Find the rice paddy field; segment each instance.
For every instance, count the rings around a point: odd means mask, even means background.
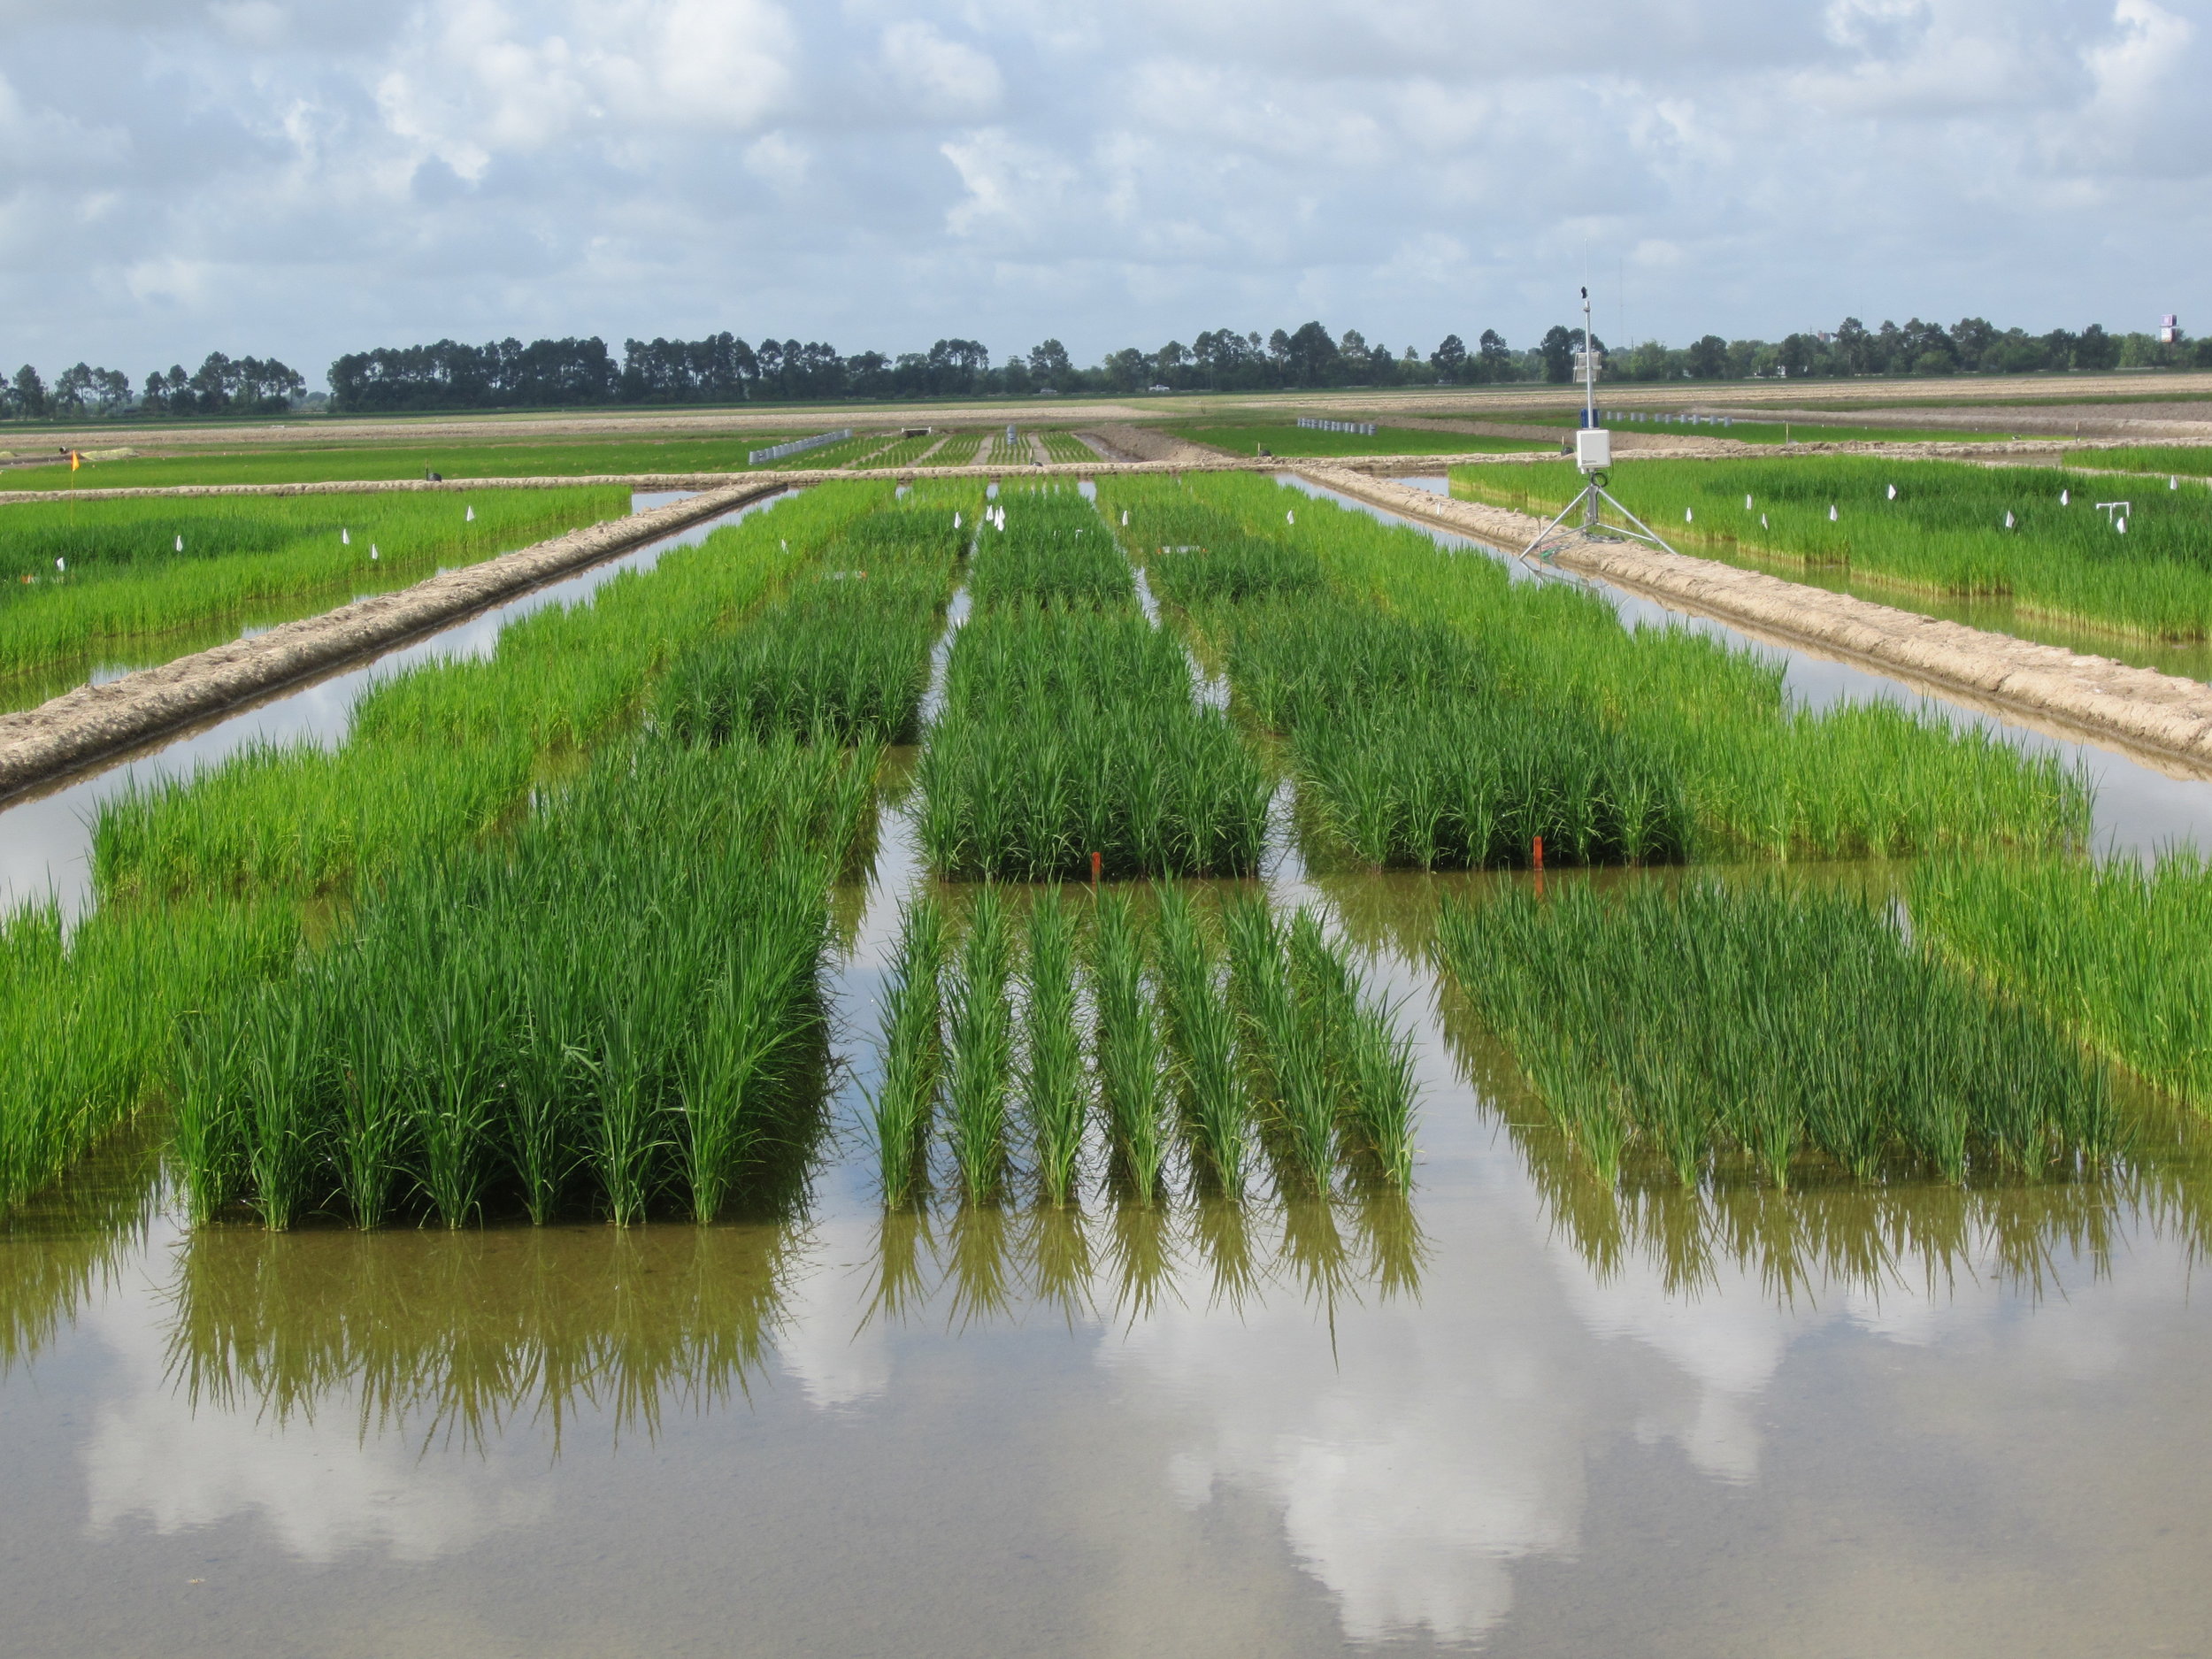
[[[2212,636],[2212,498],[2154,479],[2122,495],[2112,481],[2047,467],[1985,468],[1955,462],[1906,462],[1854,456],[1731,462],[1637,461],[1620,469],[1613,490],[1641,518],[1681,548],[1786,571],[1838,572],[1863,585],[1944,599],[2001,599],[2020,615],[2154,643],[2197,643]],[[1452,475],[1453,493],[1550,517],[1580,486],[1571,464],[1497,473],[1469,467]]]
[[[1582,587],[1262,475],[816,485],[507,620],[475,650],[419,656],[359,683],[311,738],[246,740],[86,796],[81,887],[18,906],[0,931],[0,1449],[11,1632],[37,1653],[234,1653],[237,1632],[315,1652],[461,1651],[1561,1653],[2188,1651],[2212,1610],[2196,1566],[2212,1471],[2192,1424],[2212,1344],[2191,1279],[2212,1233],[2205,931],[2212,913],[2212,785],[2162,779]]]
[[[1293,422],[1233,422],[1218,424],[1198,423],[1159,427],[1164,433],[1244,457],[1261,452],[1286,457],[1317,457],[1361,455],[1406,455],[1536,452],[1549,447],[1538,441],[1382,426],[1371,435],[1299,427]]]
[[[0,709],[30,707],[102,672],[161,662],[256,629],[412,583],[442,569],[465,565],[630,511],[629,492],[604,487],[488,491],[475,495],[377,495],[236,499],[192,498],[19,503],[0,509]]]
[[[165,487],[221,484],[265,484],[421,479],[433,471],[451,480],[481,478],[551,478],[602,474],[745,472],[749,451],[810,434],[799,430],[751,432],[708,438],[662,437],[572,439],[556,442],[530,442],[526,430],[514,437],[398,436],[391,442],[312,443],[179,454],[153,453],[88,460],[73,474],[65,460],[51,466],[12,466],[0,472],[0,485],[17,490]]]

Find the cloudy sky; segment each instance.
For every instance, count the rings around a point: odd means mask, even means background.
[[[2188,277],[2208,266],[2208,12],[2203,0],[444,0],[426,5],[312,0],[0,0],[0,358],[57,369],[82,357],[139,375],[215,349],[282,357],[311,379],[342,350],[456,335],[771,334],[895,351],[961,334],[1003,356],[1055,334],[1080,359],[1223,326],[1264,331],[1315,318],[1401,348],[1494,326],[1519,345],[1565,315],[1586,267],[1609,338],[1780,334],[1855,315],[2143,328],[2167,309],[2212,333]]]

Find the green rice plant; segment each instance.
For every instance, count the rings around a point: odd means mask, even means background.
[[[282,972],[298,947],[301,922],[285,907],[211,901],[165,916],[127,911],[92,918],[68,932],[51,903],[27,907],[0,922],[0,998],[9,1015],[0,1025],[0,1206],[12,1206],[50,1182],[137,1109],[173,1099],[177,1079],[171,1062],[180,1024],[197,1018],[228,989]]]
[[[1134,605],[1134,586],[1130,569],[1113,536],[1087,500],[1072,489],[1051,487],[1001,489],[993,511],[979,531],[977,556],[970,580],[971,599],[979,611],[1034,608],[1056,610],[1127,611]]]
[[[885,1202],[895,1206],[910,1202],[926,1178],[926,1144],[944,1076],[941,976],[948,958],[944,909],[934,897],[924,895],[904,907],[899,943],[885,1001],[882,1082],[873,1111]]]
[[[1055,464],[1092,465],[1099,459],[1098,455],[1071,431],[1053,430],[1037,434],[1046,449],[1048,458]]]
[[[1686,856],[1691,827],[1689,807],[1663,755],[1576,707],[1533,706],[1507,692],[1478,649],[1455,631],[1339,602],[1243,608],[1228,624],[1230,680],[1257,721],[1287,733],[1307,813],[1362,861],[1376,867],[1461,868],[1529,863],[1539,836],[1555,863],[1671,862]]]
[[[1125,893],[1106,892],[1097,901],[1090,965],[1094,1010],[1093,1055],[1109,1139],[1138,1203],[1148,1206],[1160,1191],[1165,1152],[1162,1124],[1165,1104],[1164,1058],[1152,1002],[1145,984],[1144,951]]]
[[[985,1201],[997,1194],[1006,1171],[1007,1099],[1013,1054],[1013,1027],[1007,992],[1012,967],[1012,942],[1004,899],[997,887],[987,885],[979,890],[970,912],[968,934],[962,949],[949,1022],[949,1136],[965,1194],[972,1201]]]
[[[365,1225],[421,1210],[454,1227],[514,1205],[538,1219],[587,1207],[626,1225],[668,1198],[710,1219],[818,1079],[824,1021],[818,981],[830,874],[864,831],[877,752],[807,748],[788,739],[705,749],[650,741],[607,755],[503,841],[442,849],[403,864],[362,901],[348,931],[267,987],[219,1007],[193,1036],[178,1141],[195,1211],[204,1217],[242,1202],[273,1227],[326,1208]],[[365,1033],[388,1044],[359,1070]]]
[[[1971,973],[2034,1009],[2100,1053],[2198,1110],[2212,1110],[2212,867],[2201,855],[2182,849],[2148,864],[2127,857],[2100,864],[2071,859],[1932,861],[1915,870],[1909,890],[1911,918],[1918,935]]]
[[[95,886],[102,902],[259,892],[342,895],[419,849],[483,835],[526,804],[533,786],[636,719],[649,684],[685,649],[736,626],[846,526],[889,500],[888,488],[857,483],[816,488],[663,557],[650,571],[617,575],[581,604],[536,611],[503,630],[490,657],[426,662],[372,687],[355,703],[346,740],[334,749],[314,741],[251,747],[211,768],[118,795],[102,804],[92,836]]]
[[[1955,1181],[1993,1168],[2041,1173],[2098,1165],[2119,1139],[2106,1075],[2039,1015],[1994,997],[1907,942],[1886,916],[1861,897],[1694,880],[1674,888],[1644,885],[1610,901],[1579,885],[1542,899],[1518,887],[1484,902],[1448,904],[1440,917],[1435,957],[1513,1054],[1530,1085],[1609,1182],[1630,1151],[1645,1148],[1687,1185],[1700,1179],[1732,1148],[1781,1187],[1804,1156],[1818,1156],[1867,1181],[1893,1166],[1930,1168]]]
[[[658,722],[686,741],[722,741],[733,730],[819,732],[841,743],[866,735],[889,743],[910,743],[919,736],[919,712],[953,566],[965,534],[954,529],[942,495],[930,495],[856,519],[823,552],[818,576],[794,588],[764,625],[703,641],[672,665],[657,689]]]
[[[922,753],[918,777],[923,794],[922,842],[940,872],[953,879],[1045,879],[1087,877],[1094,853],[1109,879],[1155,874],[1249,873],[1263,846],[1271,783],[1223,715],[1192,703],[1188,665],[1177,642],[1130,610],[1121,615],[1040,611],[978,615],[962,628],[949,663],[946,704]]]
[[[2063,456],[2065,465],[2090,470],[2140,472],[2156,476],[2200,480],[2212,473],[2212,449],[2194,445],[2126,445],[2111,448],[2068,449]]]
[[[2203,490],[2106,485],[2056,467],[1986,467],[1966,462],[1892,460],[1879,457],[1819,456],[1722,462],[1638,460],[1622,471],[1616,489],[1639,515],[1680,544],[1739,560],[1848,570],[1855,580],[1943,596],[2006,596],[2022,614],[2051,618],[2129,637],[2194,641],[2212,634],[2212,500]],[[1580,485],[1571,465],[1466,469],[1453,473],[1454,493],[1550,516]],[[2101,511],[2098,501],[2130,496],[2126,512]]]
[[[1217,964],[1187,897],[1178,887],[1156,885],[1158,972],[1162,1008],[1187,1130],[1197,1161],[1223,1195],[1240,1199],[1245,1191],[1248,1114],[1236,1050],[1236,1017],[1217,972]]]
[[[0,681],[56,665],[80,670],[96,657],[220,620],[264,625],[413,582],[440,568],[464,565],[629,511],[626,490],[591,488],[484,491],[465,498],[447,494],[326,495],[287,497],[145,499],[16,503],[0,512]]]
[[[1602,596],[1557,584],[1515,583],[1497,559],[1440,548],[1431,536],[1248,475],[1189,475],[1180,480],[1113,476],[1099,480],[1099,503],[1133,546],[1206,544],[1236,534],[1305,548],[1317,559],[1334,594],[1417,626],[1442,626],[1464,639],[1500,703],[1534,721],[1561,717],[1619,740],[1672,782],[1689,814],[1689,856],[1786,859],[1906,856],[1942,849],[2037,849],[2076,844],[2088,830],[2089,787],[2081,772],[1977,727],[1886,703],[1843,704],[1818,713],[1791,705],[1776,660],[1679,626],[1624,627]],[[1379,785],[1403,772],[1381,772],[1365,796],[1366,769],[1342,767],[1343,826],[1389,828],[1401,811],[1415,847],[1433,808],[1433,792]],[[1615,808],[1658,823],[1664,802],[1624,787]],[[1207,624],[1225,633],[1248,607],[1215,606]],[[1370,698],[1386,680],[1367,677],[1347,688]],[[1369,828],[1370,844],[1387,846],[1388,835]],[[1316,646],[1336,638],[1316,628]]]
[[[1029,918],[1027,961],[1024,979],[1025,996],[1023,1086],[1042,1188],[1052,1204],[1065,1205],[1072,1195],[1082,1141],[1085,1114],[1082,1056],[1075,1003],[1075,916],[1057,888],[1048,888],[1033,899]]]
[[[1309,549],[1272,540],[1246,536],[1232,519],[1217,526],[1217,535],[1207,543],[1162,544],[1156,550],[1140,550],[1149,580],[1161,599],[1187,609],[1318,593],[1325,587],[1320,563]]]

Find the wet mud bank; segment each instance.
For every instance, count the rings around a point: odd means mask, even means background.
[[[779,477],[752,480],[588,527],[426,580],[396,592],[376,595],[97,685],[82,687],[34,709],[0,717],[0,801],[358,657],[384,650],[527,589],[790,487]]]
[[[1992,633],[1700,558],[1577,536],[1560,546],[1555,563],[1686,611],[1968,700],[2054,723],[2079,734],[2187,765],[2196,775],[2212,775],[2212,686],[2103,658]],[[1332,465],[1293,468],[1316,484],[1430,524],[1514,550],[1526,545],[1541,527],[1540,520],[1509,510],[1438,496],[1428,491]]]

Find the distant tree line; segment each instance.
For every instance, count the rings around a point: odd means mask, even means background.
[[[253,357],[233,359],[219,352],[210,354],[197,371],[188,373],[180,365],[151,372],[135,394],[127,373],[80,362],[57,375],[50,387],[32,365],[23,365],[0,391],[0,413],[15,419],[72,419],[85,416],[266,414],[285,411],[305,396],[304,377],[280,362]]]
[[[829,343],[766,338],[754,344],[726,332],[696,341],[626,339],[619,362],[599,337],[383,348],[340,357],[329,368],[329,405],[334,412],[392,412],[498,407],[939,398],[1059,394],[1221,391],[1528,382],[1563,384],[1577,377],[1582,331],[1555,325],[1528,348],[1512,348],[1496,330],[1481,330],[1471,346],[1454,333],[1426,352],[1369,343],[1356,328],[1335,336],[1317,320],[1287,332],[1214,330],[1148,351],[1128,346],[1080,369],[1056,339],[995,363],[978,341],[941,339],[926,352],[841,354]],[[1596,341],[1608,380],[1643,381],[1992,374],[2212,366],[2212,341],[2107,332],[2101,326],[2032,334],[1970,317],[1949,327],[1916,319],[1872,327],[1848,317],[1835,330],[1791,334],[1778,342],[1707,335],[1680,348],[1647,341],[1612,354]],[[123,373],[79,363],[47,382],[27,364],[0,388],[0,415],[12,419],[266,414],[297,406],[306,396],[303,378],[281,362],[214,353],[189,374],[180,365],[149,374],[137,390]]]

